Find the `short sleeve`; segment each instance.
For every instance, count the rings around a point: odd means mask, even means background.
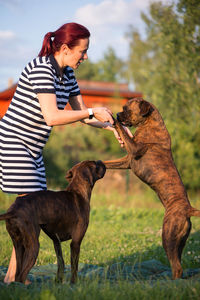
[[[80,94],[80,90],[77,82],[75,78],[71,91],[70,92],[70,96],[75,96]]]
[[[71,83],[70,93],[69,96],[76,96],[80,94],[80,89],[77,82],[75,75],[72,69],[68,67],[66,74],[69,79]]]
[[[45,64],[40,64],[42,65],[35,66],[31,71],[29,74],[29,80],[32,85],[33,89],[36,94],[41,93],[51,93],[55,94],[54,80],[54,76],[53,71],[49,65]]]

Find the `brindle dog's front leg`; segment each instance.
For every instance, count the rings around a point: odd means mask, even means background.
[[[132,156],[133,158],[137,159],[144,155],[148,148],[147,145],[146,145],[142,143],[136,143],[133,138],[131,138],[125,130],[124,128],[119,121],[115,120],[115,124],[114,125],[123,142],[124,142],[125,148],[127,150],[128,154]]]
[[[133,138],[131,138],[120,123],[120,122],[113,118],[114,120],[114,126],[123,142],[128,153],[125,157],[114,160],[107,161],[103,161],[107,169],[131,169],[131,162],[132,158],[139,159],[147,150],[147,145],[145,145],[141,143],[135,143]]]
[[[103,162],[105,165],[107,169],[128,169],[132,168],[130,166],[130,159],[132,158],[128,155],[125,156],[125,157],[114,160],[107,161],[103,161]]]

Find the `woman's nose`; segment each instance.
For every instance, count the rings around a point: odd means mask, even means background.
[[[88,56],[86,52],[83,57],[84,60],[87,60],[88,58]]]

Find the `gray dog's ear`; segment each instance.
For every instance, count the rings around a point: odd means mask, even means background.
[[[144,117],[148,116],[153,110],[153,108],[150,103],[144,100],[143,100],[139,103],[140,113],[143,117]]]
[[[65,177],[68,182],[71,182],[73,177],[73,172],[70,170],[67,172]]]

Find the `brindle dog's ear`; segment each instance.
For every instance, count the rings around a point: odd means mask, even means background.
[[[143,100],[139,103],[140,113],[143,117],[144,117],[148,116],[153,110],[153,108],[150,103],[144,100]]]

